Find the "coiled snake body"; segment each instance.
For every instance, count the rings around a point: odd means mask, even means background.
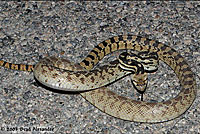
[[[139,122],[147,122],[151,123],[168,121],[177,117],[184,113],[192,104],[195,98],[196,94],[196,83],[194,75],[189,66],[184,59],[180,54],[170,47],[157,41],[151,40],[143,37],[131,35],[120,35],[108,39],[97,45],[79,65],[70,65],[70,67],[65,63],[72,64],[67,60],[62,60],[55,58],[46,58],[40,61],[36,66],[30,65],[13,64],[0,60],[0,65],[7,68],[26,71],[34,71],[34,76],[42,83],[50,87],[62,90],[66,90],[69,88],[80,90],[88,90],[90,91],[80,93],[83,97],[99,109],[104,112],[110,115],[121,119]],[[114,63],[109,66],[105,66],[101,68],[101,70],[90,71],[104,56],[112,52],[124,49],[133,50],[141,52],[157,53],[158,59],[164,62],[172,68],[177,76],[181,85],[181,91],[176,97],[166,101],[162,102],[150,102],[138,101],[126,98],[118,95],[103,86],[107,84],[126,75],[132,74],[134,72],[119,70],[119,63]],[[81,86],[75,84],[77,79],[79,79],[79,83],[84,84]],[[101,81],[94,79],[98,77],[105,81]],[[49,63],[45,61],[53,61],[53,63]],[[138,68],[136,68],[135,73],[136,73]],[[113,72],[118,72],[114,75]],[[68,86],[69,83],[72,86]],[[90,90],[96,88],[96,90]],[[67,70],[63,69],[70,68]],[[112,75],[114,77],[109,77]],[[111,75],[108,77],[106,76]]]

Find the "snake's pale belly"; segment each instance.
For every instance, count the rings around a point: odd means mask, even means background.
[[[104,56],[118,50],[128,49],[130,50],[141,51],[156,52],[158,56],[159,60],[163,61],[173,69],[175,73],[179,80],[181,87],[181,91],[176,97],[171,99],[164,102],[153,103],[149,102],[138,101],[126,98],[118,95],[106,88],[101,86],[102,83],[108,83],[111,81],[115,81],[116,77],[111,78],[106,76],[108,79],[103,82],[94,88],[98,88],[98,89],[85,92],[81,93],[83,97],[99,109],[104,112],[110,115],[121,119],[139,122],[149,122],[151,123],[168,121],[177,117],[184,113],[192,104],[196,96],[196,83],[194,75],[189,66],[184,59],[180,54],[170,47],[166,45],[159,42],[138,36],[130,35],[119,35],[106,40],[96,46],[88,55],[79,65],[75,65],[78,69],[76,70],[86,70],[90,71]],[[90,72],[91,74],[89,79],[85,78],[87,77],[85,73],[78,74],[74,74],[68,75],[72,72],[69,71],[67,72],[62,69],[56,69],[60,66],[65,69],[65,62],[61,63],[55,63],[56,67],[48,66],[41,61],[40,61],[33,70],[33,66],[25,65],[22,69],[21,65],[16,64],[8,63],[4,61],[0,61],[0,65],[8,68],[27,71],[33,71],[34,69],[34,74],[38,80],[44,84],[48,83],[47,86],[62,90],[63,90],[67,87],[66,82],[61,80],[63,78],[75,76],[76,79],[80,78],[80,83],[84,81],[89,85],[94,86],[98,84],[96,83],[92,85],[95,81],[100,81],[95,79],[95,72]],[[99,71],[99,76],[102,76],[107,72]],[[128,75],[130,73],[123,73],[118,76]],[[88,87],[84,87],[83,91],[88,89]],[[76,83],[76,80],[73,82]]]

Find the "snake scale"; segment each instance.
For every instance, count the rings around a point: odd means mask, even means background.
[[[34,75],[41,83],[45,84],[50,87],[56,88],[61,90],[65,90],[66,86],[63,82],[74,80],[70,77],[73,76],[80,79],[83,84],[88,83],[92,85],[91,88],[98,88],[95,90],[90,90],[86,92],[82,92],[81,95],[83,97],[92,104],[102,111],[112,116],[125,120],[139,122],[154,123],[168,121],[173,119],[183,114],[192,104],[195,99],[197,91],[196,87],[196,83],[194,75],[189,66],[182,56],[172,48],[160,42],[143,37],[132,35],[118,35],[110,38],[98,44],[88,55],[83,61],[78,64],[74,64],[71,71],[63,70],[67,67],[66,63],[73,64],[67,60],[58,60],[57,58],[53,58],[58,61],[49,65],[43,64],[45,60],[39,60],[41,61],[35,65],[37,66],[31,65],[14,64],[1,60],[0,61],[0,65],[7,68],[12,69],[26,71],[34,71]],[[179,94],[174,98],[172,98],[163,102],[152,102],[138,101],[134,100],[124,97],[120,96],[103,86],[101,88],[100,86],[94,87],[97,84],[91,84],[95,82],[95,77],[89,77],[91,76],[100,75],[101,78],[105,72],[109,70],[103,66],[104,71],[98,69],[95,71],[90,71],[104,56],[118,50],[134,50],[139,52],[146,51],[155,53],[158,55],[158,59],[164,62],[172,68],[179,80],[181,86],[181,90]],[[129,75],[131,72],[123,72],[122,75]],[[82,73],[81,74],[81,70],[88,70],[86,74]],[[113,63],[113,69],[119,64]],[[87,85],[85,88],[79,90],[87,90]],[[78,74],[72,72],[78,70]],[[51,75],[51,80],[47,79]],[[113,80],[116,80],[115,75]],[[65,80],[61,79],[65,77]],[[112,75],[112,72],[109,73]],[[43,74],[42,76],[39,74]],[[56,67],[52,66],[55,65]]]

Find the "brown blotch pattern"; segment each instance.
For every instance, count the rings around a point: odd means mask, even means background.
[[[159,59],[163,61],[173,68],[179,79],[183,88],[177,97],[162,103],[148,103],[127,99],[128,98],[118,96],[114,93],[104,88],[88,92],[85,98],[92,98],[91,103],[111,115],[117,117],[127,120],[130,120],[142,122],[160,122],[170,120],[180,115],[186,111],[191,105],[195,98],[196,94],[196,84],[194,76],[189,66],[185,61],[182,56],[173,49],[168,46],[161,43],[157,41],[151,40],[143,37],[131,35],[120,35],[111,38],[102,42],[98,44],[80,64],[80,70],[83,68],[87,70],[91,70],[102,58],[110,53],[118,50],[129,49],[133,49],[137,51],[146,51],[157,52]],[[93,76],[89,78],[93,84],[95,81],[95,76],[100,75],[104,80],[104,72],[108,71],[105,66],[104,71],[94,70],[96,71],[88,72],[83,71],[78,73],[73,73],[67,72],[66,75],[67,80],[72,81],[72,74],[80,79],[81,83],[83,84],[87,83],[84,78],[85,77]],[[53,73],[55,67],[50,67],[54,65],[59,67],[63,66],[63,62],[71,62],[67,60],[63,60],[59,61],[59,58],[54,57],[50,57],[43,60],[43,65],[40,67],[45,77],[48,70],[54,74],[51,76],[55,78],[59,76],[57,73]],[[7,68],[18,70],[27,71],[34,71],[34,66],[32,65],[14,64],[0,60],[0,66]],[[158,107],[157,112],[162,112],[162,114],[157,114],[152,111],[150,111]],[[64,73],[66,71],[59,69],[55,69],[60,73]],[[125,110],[127,115],[122,115],[124,110]],[[114,112],[109,108],[113,108],[117,111]],[[95,98],[99,96],[98,101],[95,101]],[[112,70],[109,74],[109,76],[113,74]],[[48,79],[44,79],[44,82],[48,82]],[[145,112],[148,110],[150,113]],[[77,84],[77,89],[79,86]],[[61,83],[58,84],[61,85]]]

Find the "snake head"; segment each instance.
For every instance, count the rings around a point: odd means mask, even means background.
[[[131,81],[133,85],[138,92],[142,94],[145,92],[147,85],[148,81],[148,77],[147,73],[144,73],[140,74],[133,74],[131,78]]]

